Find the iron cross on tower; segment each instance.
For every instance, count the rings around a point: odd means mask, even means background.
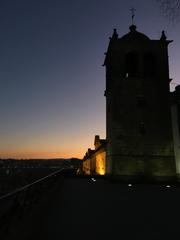
[[[131,11],[132,25],[134,24],[134,20],[135,14],[136,9],[132,7],[130,10]]]

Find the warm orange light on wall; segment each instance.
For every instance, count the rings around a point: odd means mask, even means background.
[[[83,170],[84,174],[89,175],[90,175],[90,159],[87,159],[83,161]]]
[[[104,152],[98,153],[96,156],[96,173],[100,175],[105,175],[105,159],[106,155],[105,150]]]
[[[99,174],[101,175],[105,175],[105,170],[106,169],[102,168],[100,169],[99,170]]]

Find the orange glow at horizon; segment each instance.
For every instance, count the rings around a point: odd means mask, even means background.
[[[41,134],[33,136],[27,134],[25,139],[23,134],[17,136],[13,136],[12,134],[11,138],[4,139],[7,141],[0,140],[0,159],[6,159],[10,158],[15,159],[36,159],[67,158],[76,158],[83,159],[84,155],[88,148],[93,148],[93,140],[94,136],[93,132],[97,132],[96,129],[90,132],[85,132],[85,131],[77,133],[72,131],[71,134],[67,131],[67,132],[63,134],[58,131],[51,133],[51,132],[45,136]]]
[[[0,154],[0,158],[2,159],[6,159],[10,158],[15,159],[42,159],[65,158],[78,158],[82,159],[83,158],[83,154],[81,152],[77,151],[69,151],[69,153],[68,153],[64,151],[54,152],[42,151],[44,152],[39,151],[33,152],[25,152],[21,151],[23,152],[1,152]]]

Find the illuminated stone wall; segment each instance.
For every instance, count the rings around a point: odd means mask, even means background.
[[[147,179],[167,181],[176,179],[176,171],[172,131],[170,94],[169,85],[168,50],[168,45],[171,41],[166,40],[163,32],[160,40],[152,40],[136,30],[136,26],[132,25],[129,33],[119,38],[115,30],[109,44],[104,64],[106,68],[106,88],[105,92],[106,100],[107,149],[106,164],[107,174],[116,177],[124,179],[142,179],[142,176]]]
[[[106,171],[106,152],[104,151],[100,151],[102,152],[98,152],[96,155],[96,174],[103,175],[105,175]]]
[[[83,173],[87,175],[90,175],[90,159],[87,159],[83,161]]]
[[[88,159],[83,160],[83,172],[85,175],[96,174],[101,175],[105,175],[106,171],[106,153],[104,148],[103,148],[93,154],[87,158]]]
[[[94,154],[92,154],[90,158],[90,172],[92,175],[96,174],[96,155]]]
[[[106,140],[104,139],[100,139],[99,135],[95,135],[94,146],[95,146],[94,150],[89,148],[84,157],[83,164],[83,173],[86,175],[105,175],[106,171]]]

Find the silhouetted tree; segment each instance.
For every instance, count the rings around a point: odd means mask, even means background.
[[[177,22],[180,18],[180,0],[156,0],[159,4],[163,12],[164,16],[165,16],[170,20],[173,22]]]

